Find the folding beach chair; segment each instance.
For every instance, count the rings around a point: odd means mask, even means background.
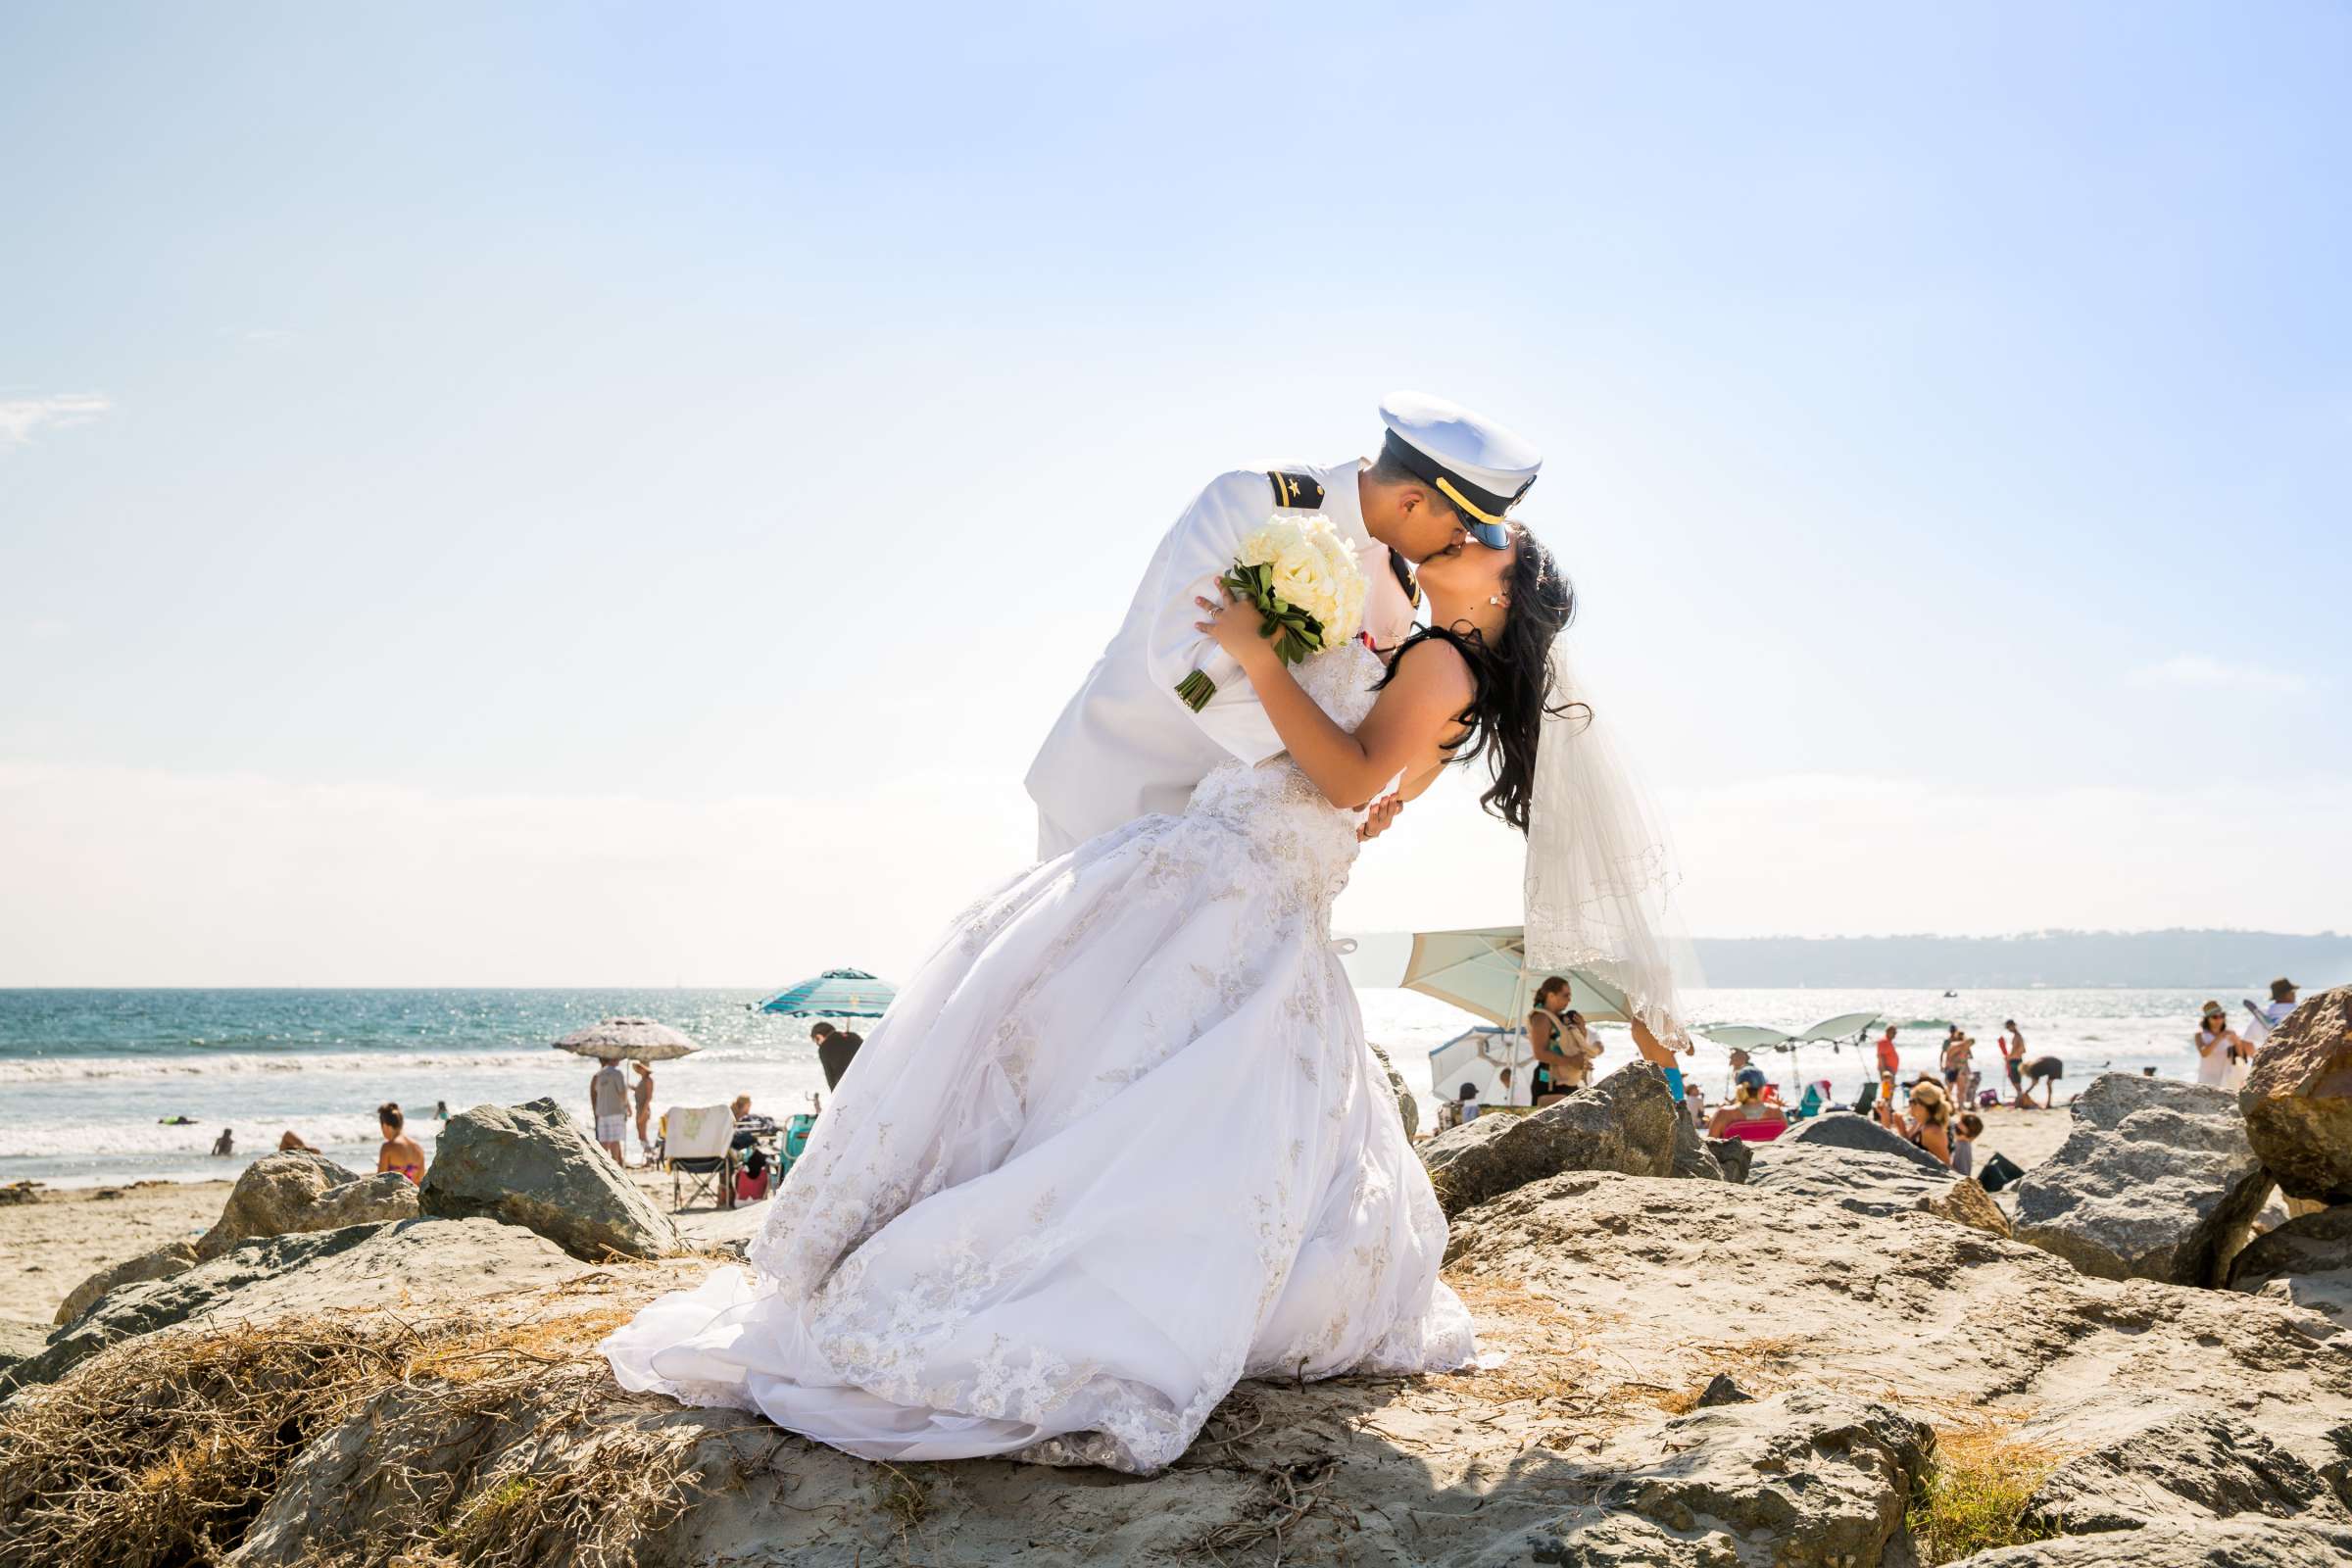
[[[777,1179],[779,1183],[804,1152],[808,1138],[813,1130],[816,1117],[809,1113],[796,1113],[788,1117],[777,1151]]]
[[[735,1207],[734,1178],[736,1158],[730,1147],[735,1123],[728,1105],[695,1107],[671,1106],[664,1115],[663,1163],[673,1178],[673,1213],[707,1191],[711,1193],[716,1207]]]

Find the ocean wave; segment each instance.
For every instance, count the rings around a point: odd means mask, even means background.
[[[596,1072],[592,1061],[541,1047],[512,1051],[242,1051],[238,1054],[140,1054],[136,1055],[23,1055],[0,1058],[0,1084],[68,1084],[78,1079],[169,1079],[247,1072],[446,1072],[450,1069],[529,1069],[577,1066],[583,1072]],[[774,1062],[817,1055],[809,1044],[791,1042],[784,1046],[716,1046],[686,1058],[695,1062]]]
[[[333,1072],[380,1074],[415,1070],[502,1068],[524,1069],[548,1065],[560,1059],[544,1049],[536,1051],[449,1053],[333,1052],[299,1054],[257,1054],[187,1055],[63,1056],[0,1060],[0,1084],[61,1083],[86,1080],[195,1077],[242,1074],[284,1074]]]

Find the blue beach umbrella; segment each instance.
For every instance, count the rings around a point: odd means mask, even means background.
[[[881,1018],[895,998],[896,986],[855,968],[836,968],[786,989],[760,1004],[760,1011],[803,1018]]]

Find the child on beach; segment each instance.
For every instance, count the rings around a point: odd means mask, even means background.
[[[1955,1123],[1957,1135],[1952,1144],[1950,1164],[1955,1173],[1962,1177],[1972,1177],[1974,1173],[1974,1145],[1984,1132],[1984,1120],[1977,1112],[1969,1111],[1962,1114]]]

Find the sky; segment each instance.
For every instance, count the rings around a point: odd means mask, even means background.
[[[1547,460],[1524,513],[1577,581],[1577,656],[1676,832],[1685,923],[1707,936],[2204,926],[2342,930],[2351,855],[2352,392],[2352,11],[2335,4],[1007,6],[1000,7],[0,4],[0,985],[779,984],[839,962],[898,973],[1033,845],[1027,760],[1115,625],[1159,535],[1215,473],[1370,452],[1382,394],[1408,386],[1458,399],[1528,434]],[[1518,920],[1519,844],[1455,778],[1416,802],[1360,862],[1339,923],[1363,932]]]

